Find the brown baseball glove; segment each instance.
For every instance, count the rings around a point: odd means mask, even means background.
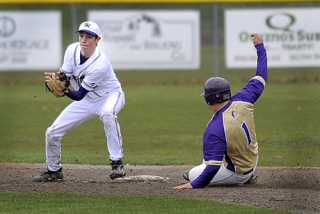
[[[47,91],[51,92],[55,97],[59,98],[65,96],[65,94],[68,90],[68,88],[70,84],[69,78],[65,75],[65,73],[59,71],[55,73],[45,73],[45,78],[46,78],[45,82],[45,86],[46,90]]]

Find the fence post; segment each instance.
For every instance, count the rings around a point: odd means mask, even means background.
[[[71,19],[72,25],[73,37],[73,42],[77,42],[78,40],[77,34],[74,33],[76,28],[77,29],[78,29],[77,18],[77,8],[75,3],[71,3],[70,5],[71,9],[71,13],[72,21]]]
[[[215,76],[219,76],[219,36],[218,19],[218,4],[213,4],[213,40],[214,57],[213,61],[214,65],[214,74]]]

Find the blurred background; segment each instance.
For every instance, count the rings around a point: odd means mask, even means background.
[[[238,81],[247,80],[247,76],[255,69],[252,65],[249,69],[245,69],[246,61],[226,67],[226,41],[230,43],[238,39],[238,34],[232,36],[226,34],[226,25],[236,28],[240,25],[252,26],[250,28],[263,35],[268,27],[269,32],[278,32],[269,26],[261,28],[261,23],[254,21],[260,18],[266,19],[270,16],[266,15],[261,11],[270,11],[269,14],[279,14],[278,10],[282,8],[281,13],[290,13],[293,9],[297,24],[301,21],[301,17],[294,9],[303,9],[300,13],[307,14],[309,9],[317,11],[307,20],[302,21],[311,22],[319,17],[320,3],[316,1],[274,1],[270,3],[256,3],[260,1],[245,1],[237,3],[219,3],[222,1],[207,1],[212,3],[184,3],[180,0],[172,3],[159,3],[155,1],[136,1],[144,3],[124,3],[116,1],[102,1],[98,5],[95,0],[94,3],[53,3],[58,1],[44,1],[40,3],[34,4],[23,1],[13,4],[8,1],[1,1],[0,21],[0,32],[4,32],[6,24],[4,17],[12,17],[14,12],[29,12],[35,16],[38,12],[40,18],[36,17],[35,19],[45,24],[37,27],[35,22],[29,24],[28,28],[24,32],[25,37],[29,30],[32,37],[37,38],[46,33],[46,39],[55,40],[54,46],[60,46],[51,51],[51,68],[42,67],[33,62],[33,68],[22,63],[19,69],[13,62],[6,64],[0,63],[0,71],[16,71],[27,70],[32,71],[54,70],[61,64],[64,51],[70,43],[77,41],[76,31],[81,22],[88,20],[90,11],[105,13],[106,19],[101,21],[97,15],[97,22],[102,24],[108,22],[108,12],[114,12],[113,17],[117,16],[117,11],[126,11],[140,14],[151,13],[155,11],[160,11],[164,12],[163,16],[172,16],[171,20],[178,20],[173,15],[180,12],[189,11],[198,12],[199,20],[193,21],[199,24],[199,40],[185,40],[196,43],[199,42],[200,48],[195,44],[196,48],[185,52],[195,51],[193,58],[198,58],[199,62],[196,67],[168,68],[163,69],[159,66],[163,62],[159,62],[151,69],[138,67],[134,68],[120,68],[112,58],[112,51],[107,53],[123,82],[150,82],[154,83],[165,82],[177,83],[182,82],[198,82],[202,83],[209,77],[215,75],[223,76],[232,81]],[[291,62],[283,62],[284,65],[272,67],[270,74],[270,81],[319,81],[318,64],[304,63],[300,59],[301,66],[290,66]],[[308,33],[312,33],[314,38],[307,42],[313,46],[312,52],[316,52],[319,45],[320,28],[310,24],[313,30],[308,29]],[[251,14],[251,22],[235,15],[226,23],[225,12],[229,10],[243,11],[242,14]],[[4,44],[10,37],[0,36],[0,56],[9,54]],[[50,22],[50,17],[46,19],[44,14],[51,11],[59,13],[58,17]],[[285,28],[290,22],[287,17],[282,17],[284,24],[275,23],[273,27]],[[248,48],[241,51],[252,53],[253,50],[250,43],[245,43],[243,47],[232,47],[236,49]],[[175,35],[186,33],[184,32],[179,33],[179,29],[175,31],[167,27],[167,35],[171,31],[171,40],[176,39]],[[133,54],[123,51],[119,53],[125,61]],[[190,19],[188,14],[181,14],[180,21]],[[22,15],[21,22],[31,15],[30,14]],[[125,19],[124,15],[117,20],[112,20],[113,22]],[[107,51],[108,40],[105,40],[105,47]],[[195,35],[187,32],[186,37]],[[297,39],[290,44],[300,43]],[[310,51],[305,48],[303,54]],[[272,41],[266,41],[267,44],[271,44]],[[154,72],[144,72],[150,69]],[[158,20],[164,20],[161,16]],[[289,53],[283,50],[283,54]],[[139,39],[143,40],[141,34]],[[305,28],[309,25],[305,23]],[[286,29],[276,29],[282,31]],[[18,69],[14,69],[15,65]]]

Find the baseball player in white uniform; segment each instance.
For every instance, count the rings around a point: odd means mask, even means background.
[[[104,129],[107,140],[107,145],[112,169],[109,175],[111,179],[113,179],[125,176],[125,173],[122,161],[123,156],[122,139],[119,124],[117,120],[117,115],[125,104],[125,96],[120,83],[116,76],[108,58],[96,47],[101,38],[101,32],[99,26],[95,23],[91,21],[86,21],[81,24],[77,32],[79,35],[79,41],[68,46],[65,52],[63,64],[59,71],[66,73],[74,90],[68,89],[64,94],[74,101],[63,110],[46,132],[46,162],[48,170],[40,175],[33,177],[33,181],[38,182],[55,181],[63,179],[61,159],[61,141],[63,136],[68,132],[83,123],[93,118],[97,117],[104,123]],[[54,77],[56,73],[49,73],[45,72],[45,79]]]

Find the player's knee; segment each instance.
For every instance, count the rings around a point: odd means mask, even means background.
[[[112,121],[116,119],[118,117],[114,114],[116,113],[112,110],[107,110],[107,112],[106,110],[102,116],[100,116],[100,120],[102,120],[104,122]]]
[[[100,120],[104,123],[105,127],[110,128],[114,127],[116,123],[117,119],[117,116],[113,113],[115,112],[111,110],[107,112],[101,116],[100,115]]]
[[[50,127],[48,127],[45,134],[47,140],[49,140],[53,138],[52,128]]]
[[[52,127],[48,127],[45,134],[47,141],[49,142],[58,141],[56,140],[60,141],[62,137],[62,136],[55,132],[54,128],[51,126]]]

